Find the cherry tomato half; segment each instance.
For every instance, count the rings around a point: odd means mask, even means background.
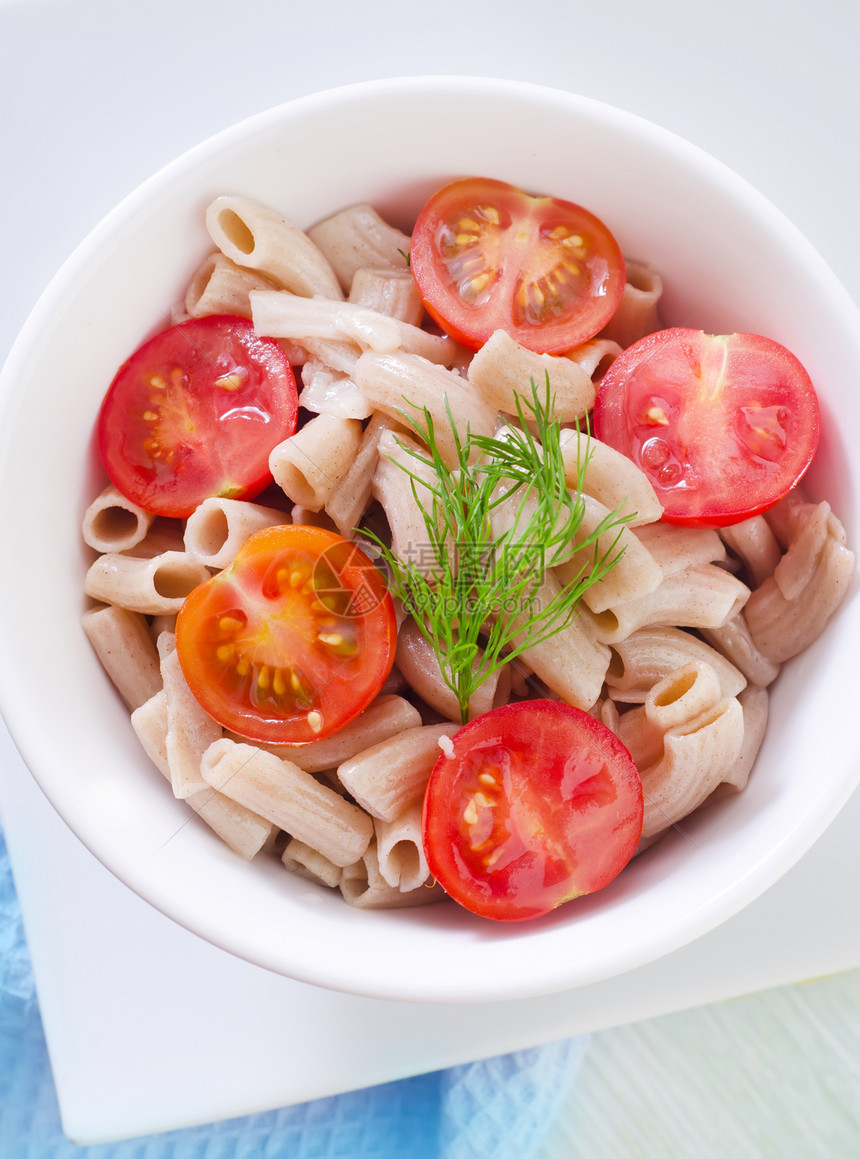
[[[295,432],[297,413],[296,383],[288,359],[275,339],[257,337],[250,320],[229,316],[209,316],[184,322],[161,332],[141,346],[118,371],[103,402],[97,428],[99,450],[109,478],[124,495],[147,510],[160,515],[185,518],[207,497],[251,498],[272,482],[267,463],[272,448]]]
[[[265,743],[301,744],[330,735],[362,711],[376,695],[392,668],[397,633],[393,605],[381,576],[369,558],[352,543],[322,528],[283,524],[257,532],[241,548],[232,566],[192,591],[181,608],[176,625],[176,645],[181,668],[194,697],[217,722],[244,737]]]
[[[632,459],[650,479],[664,508],[666,522],[698,526],[724,526],[768,510],[798,482],[812,461],[819,439],[819,403],[808,374],[794,355],[773,340],[749,333],[717,336],[681,327],[654,333],[634,344],[613,362],[601,381],[594,410],[594,434]]]
[[[428,782],[423,811],[424,847],[430,871],[452,898],[477,915],[512,922],[546,914],[562,903],[606,886],[631,859],[640,837],[643,817],[643,798],[639,774],[626,748],[609,729],[581,710],[557,701],[522,701],[489,711],[463,727],[452,739],[453,753],[439,757]]]
[[[619,246],[607,227],[597,217],[575,204],[548,197],[533,197],[504,182],[471,177],[448,184],[431,197],[418,216],[411,241],[411,268],[430,315],[454,338],[469,348],[478,349],[496,329],[504,329],[524,347],[543,353],[559,353],[573,348],[597,333],[615,313],[625,285],[625,265]]]

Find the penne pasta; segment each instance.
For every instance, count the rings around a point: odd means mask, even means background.
[[[736,696],[746,686],[747,676],[718,650],[685,630],[667,626],[653,626],[638,630],[612,646],[612,657],[606,676],[606,682],[613,700],[626,703],[642,703],[653,686],[677,670],[692,664],[708,664],[717,676],[722,697]]]
[[[347,903],[357,908],[395,908],[428,904],[442,899],[446,896],[439,885],[425,886],[406,892],[395,886],[391,886],[381,875],[376,848],[372,843],[360,861],[345,869],[340,884],[341,893]]]
[[[344,872],[343,867],[336,865],[321,853],[303,842],[294,838],[289,840],[281,858],[283,865],[291,871],[330,888],[336,888],[340,885]]]
[[[421,798],[431,771],[440,754],[439,739],[453,736],[460,726],[448,723],[410,728],[363,751],[339,765],[337,771],[338,779],[359,805],[375,818],[391,822],[404,810]]]
[[[329,262],[307,235],[275,210],[246,197],[220,196],[211,203],[206,212],[206,226],[212,240],[221,252],[239,266],[258,271],[293,293],[308,297],[319,295],[335,300],[342,299],[339,282]]]
[[[791,523],[787,550],[771,577],[767,578],[752,594],[745,610],[745,618],[755,649],[773,663],[778,665],[806,648],[821,634],[830,618],[847,594],[854,571],[854,554],[844,546],[844,532],[837,520],[832,519],[829,505],[825,503],[797,510],[799,515]],[[811,558],[805,553],[815,550]]]
[[[750,685],[740,693],[737,699],[743,711],[744,733],[740,752],[735,763],[726,775],[717,790],[718,795],[740,792],[746,787],[766,731],[769,707],[769,695],[766,689]]]
[[[250,294],[252,290],[277,288],[276,283],[264,275],[241,267],[220,252],[216,252],[207,256],[193,276],[186,293],[184,304],[186,315],[192,318],[223,314],[234,315],[251,319]]]
[[[378,866],[380,874],[387,884],[404,892],[414,890],[424,885],[430,878],[422,841],[422,803],[419,799],[391,821],[375,819],[374,824]]]
[[[363,306],[416,327],[420,326],[424,316],[423,302],[413,277],[408,269],[404,268],[392,270],[376,268],[359,268],[355,272],[347,299],[352,303]]]
[[[84,630],[102,666],[128,707],[134,711],[159,691],[162,683],[160,674],[158,653],[149,632],[146,621],[142,615],[116,606],[109,605],[92,609],[84,613],[82,620]]]
[[[166,748],[167,724],[167,697],[162,687],[156,693],[132,712],[130,717],[133,728],[146,754],[167,781],[171,780]]]
[[[646,335],[663,328],[659,314],[659,306],[663,291],[662,277],[651,263],[627,259],[626,264],[626,281],[621,301],[612,319],[601,332],[601,337],[610,338],[626,348]]]
[[[518,415],[518,399],[522,399],[521,405],[530,398],[530,381],[541,391],[548,380],[552,391],[556,417],[559,422],[570,422],[584,417],[594,404],[596,389],[590,375],[578,362],[566,357],[534,353],[519,344],[503,330],[497,330],[473,357],[468,372],[469,381],[488,405],[509,415]]]
[[[768,576],[772,575],[780,561],[782,554],[779,544],[764,517],[759,515],[730,526],[721,528],[719,533],[723,541],[741,561],[745,567],[753,587],[759,586]]]
[[[112,552],[100,556],[89,568],[85,581],[85,592],[94,599],[144,614],[160,615],[178,612],[187,595],[196,587],[209,578],[209,572],[201,562],[184,552],[169,551],[151,558],[139,558]]]
[[[204,789],[187,797],[186,803],[231,849],[246,860],[250,860],[268,845],[274,829],[272,824],[213,790],[207,785]],[[161,690],[131,714],[131,723],[146,753],[166,779],[171,780],[167,754],[168,704],[166,692]]]
[[[364,420],[372,415],[372,409],[349,375],[332,369],[317,358],[309,358],[302,368],[302,388],[298,398],[300,406],[314,414],[328,414],[337,418]]]
[[[639,542],[646,548],[659,566],[664,576],[683,571],[690,567],[725,561],[727,557],[726,546],[715,529],[677,526],[658,521],[635,528],[634,533]]]
[[[233,561],[238,551],[251,535],[264,528],[288,522],[284,512],[246,501],[221,498],[209,498],[199,505],[186,522],[184,537],[185,550],[209,568],[224,569]]]
[[[582,598],[592,612],[599,613],[618,604],[647,597],[658,589],[663,579],[663,573],[658,563],[629,527],[614,526],[598,535],[595,542],[576,551],[570,558],[554,568],[554,573],[563,585],[570,585],[591,574],[595,564],[603,560],[617,557],[617,561],[604,577],[586,590]],[[583,518],[574,540],[575,544],[582,544],[587,538],[595,535],[601,525],[611,520],[613,513],[590,495],[583,495],[581,503]]]
[[[364,429],[357,452],[340,484],[327,501],[325,511],[341,535],[352,538],[372,497],[374,477],[378,463],[380,442],[384,433],[392,428],[391,420],[375,413]]]
[[[364,854],[373,835],[373,824],[367,814],[288,760],[282,760],[259,747],[226,739],[216,741],[205,752],[201,771],[207,783],[233,800],[264,817],[283,830],[316,850],[338,866],[351,865]]]
[[[616,342],[610,339],[597,337],[579,345],[566,352],[565,357],[580,366],[593,379],[600,377],[602,373],[622,351],[622,347]]]
[[[364,267],[400,271],[407,269],[407,256],[411,243],[410,237],[387,223],[371,205],[362,203],[347,208],[319,222],[308,230],[308,235],[325,256],[335,271],[345,293],[349,291],[357,271]]]
[[[581,477],[583,492],[602,503],[608,510],[617,510],[621,516],[629,516],[629,527],[636,527],[656,521],[661,517],[663,509],[649,480],[626,456],[596,439],[573,428],[561,431],[560,438],[567,482],[570,489],[576,491]]]
[[[433,363],[448,365],[456,359],[459,348],[450,338],[434,334],[363,306],[320,298],[308,298],[281,291],[254,291],[250,297],[253,324],[259,335],[305,342],[309,340],[352,343],[360,350],[388,353],[399,351],[424,358]]]
[[[184,546],[182,526],[179,521],[163,517],[156,517],[142,540],[130,547],[123,550],[120,554],[138,559],[151,559],[169,552],[184,552]]]
[[[496,421],[496,411],[470,391],[467,383],[456,374],[415,355],[403,354],[381,354],[369,351],[362,354],[356,366],[355,381],[364,395],[376,409],[402,425],[412,419],[422,420],[425,407],[433,421],[439,451],[449,466],[457,466],[456,446],[451,427],[451,418],[460,433],[470,429],[474,435],[492,436]]]
[[[595,632],[598,639],[607,644],[616,644],[641,628],[658,625],[673,625],[697,628],[717,628],[737,614],[749,598],[749,589],[732,575],[717,565],[708,564],[690,568],[666,577],[650,595],[620,603],[597,615]]]
[[[308,422],[293,436],[278,444],[270,454],[269,467],[276,483],[291,500],[312,511],[320,512],[337,490],[351,463],[357,455],[362,436],[362,429],[359,421],[321,414]]]
[[[175,648],[175,638],[165,633],[159,638],[158,647],[161,654],[161,673],[167,706],[166,754],[171,785],[175,796],[183,799],[208,787],[200,771],[202,757],[207,748],[222,736],[222,728],[203,709],[191,692],[183,675]]]
[[[392,550],[405,561],[421,572],[428,575],[438,571],[439,563],[435,547],[431,540],[422,508],[432,509],[434,488],[439,486],[437,475],[424,457],[423,449],[411,437],[383,429],[378,439],[378,460],[372,480],[372,494],[382,508],[390,529]]]
[[[409,685],[429,706],[451,721],[460,721],[460,710],[456,695],[444,680],[438,657],[433,647],[422,634],[415,621],[409,618],[401,626],[398,633],[396,662],[398,669]],[[469,720],[506,700],[510,685],[510,674],[505,666],[496,670],[478,688],[469,701]]]
[[[269,751],[286,757],[293,763],[307,772],[320,772],[335,768],[359,753],[403,732],[421,725],[421,714],[409,701],[395,694],[379,695],[371,705],[334,735],[299,746],[271,746]]]
[[[591,708],[599,698],[610,661],[610,649],[596,636],[596,619],[585,609],[581,608],[573,621],[541,642],[523,650],[520,654],[521,659],[547,686],[569,704],[586,710]],[[560,589],[558,581],[547,575],[536,598],[547,603],[556,597]],[[515,637],[514,642],[518,646],[522,638]]]
[[[95,550],[102,553],[123,551],[136,546],[145,538],[155,517],[121,494],[117,488],[111,484],[105,488],[86,510],[82,527],[84,541]]]
[[[648,840],[693,812],[733,770],[741,754],[744,735],[744,714],[737,698],[721,698],[718,678],[709,666],[693,664],[670,675],[652,689],[643,707],[644,716],[655,731],[662,734],[662,755],[654,764],[640,766],[645,807],[642,840]]]
[[[724,655],[746,677],[750,684],[764,688],[774,681],[780,670],[780,664],[769,659],[759,651],[751,637],[744,613],[740,612],[721,626],[711,629],[701,629],[701,633],[706,641],[716,650]]]

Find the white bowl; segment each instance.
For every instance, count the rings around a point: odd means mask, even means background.
[[[666,324],[759,332],[785,343],[804,361],[821,395],[825,423],[821,448],[809,482],[814,495],[829,498],[855,546],[859,542],[860,457],[850,451],[860,424],[860,324],[851,302],[819,256],[777,210],[723,165],[665,131],[626,113],[577,96],[516,83],[463,78],[417,78],[369,83],[300,99],[235,126],[181,157],[129,197],[85,240],[48,288],[20,336],[3,374],[0,509],[6,556],[0,579],[1,704],[10,730],[41,788],[74,832],[115,875],[168,916],[230,952],[296,979],[374,997],[456,1002],[526,997],[595,982],[665,955],[729,918],[768,887],[804,853],[847,800],[860,774],[855,658],[860,637],[860,604],[854,591],[819,643],[785,667],[774,690],[768,735],[747,791],[704,811],[628,867],[609,888],[532,923],[505,925],[482,921],[447,903],[411,911],[363,912],[273,865],[246,865],[192,819],[148,763],[79,626],[86,556],[79,533],[81,514],[104,480],[91,437],[98,404],[116,368],[144,337],[159,327],[208,245],[202,210],[219,193],[243,193],[277,206],[303,226],[353,202],[367,200],[405,227],[428,194],[448,179],[469,174],[491,176],[581,203],[607,221],[628,256],[654,261],[666,280]]]

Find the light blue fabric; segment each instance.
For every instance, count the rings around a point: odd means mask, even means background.
[[[284,1109],[140,1139],[82,1147],[71,1145],[63,1136],[20,915],[5,843],[0,831],[0,1158],[5,1159],[527,1159],[540,1143],[575,1075],[588,1041],[583,1037]]]

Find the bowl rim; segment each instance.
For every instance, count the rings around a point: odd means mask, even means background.
[[[77,837],[118,879],[159,910],[213,944],[264,967],[310,983],[371,997],[450,1002],[490,1001],[552,993],[596,982],[656,960],[701,936],[744,908],[784,874],[826,829],[860,781],[860,760],[853,777],[846,775],[826,798],[819,797],[803,818],[769,849],[765,863],[759,862],[674,925],[669,923],[645,954],[633,938],[627,952],[617,951],[612,961],[584,967],[577,978],[571,981],[569,964],[548,962],[541,977],[526,985],[439,979],[435,985],[425,982],[419,995],[406,979],[378,978],[368,972],[352,978],[342,963],[329,963],[323,969],[278,961],[228,934],[207,916],[187,912],[180,901],[159,895],[137,879],[137,869],[106,856],[104,844],[86,826],[43,759],[39,723],[28,708],[25,690],[16,683],[10,664],[0,665],[0,710],[29,770],[49,801]],[[784,213],[737,173],[693,143],[642,117],[591,97],[521,81],[452,75],[392,77],[340,86],[298,97],[227,126],[169,162],[127,195],[83,238],[48,284],[28,316],[0,374],[0,464],[13,435],[17,407],[12,387],[49,333],[58,308],[105,239],[184,172],[193,170],[203,158],[225,151],[283,121],[351,99],[393,97],[405,91],[433,94],[455,92],[552,102],[610,124],[623,125],[672,154],[704,168],[714,180],[766,211],[773,227],[803,251],[803,262],[814,269],[822,288],[844,316],[847,330],[853,326],[860,365],[860,315],[835,273]],[[0,616],[0,639],[6,635],[5,618]]]

